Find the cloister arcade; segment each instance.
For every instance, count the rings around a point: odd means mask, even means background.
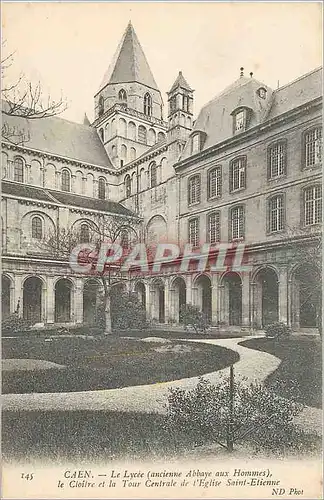
[[[171,274],[130,280],[123,288],[136,293],[141,303],[145,306],[148,318],[159,324],[177,323],[181,322],[181,306],[187,303],[197,305],[205,314],[213,325],[221,325],[225,328],[235,329],[239,328],[260,329],[273,322],[282,321],[296,328],[316,328],[320,304],[319,271],[312,263],[304,263],[290,267],[258,266],[249,274],[241,274],[236,272],[214,273]],[[4,273],[2,277],[2,315],[4,319],[15,311],[33,323],[49,323],[94,324],[100,297],[103,292],[102,283],[98,278],[68,276],[54,277],[45,275]],[[115,287],[113,293],[120,293],[121,289]]]

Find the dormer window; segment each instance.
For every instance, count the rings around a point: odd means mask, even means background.
[[[265,88],[261,87],[262,88],[259,88],[257,92],[258,96],[262,99],[266,99],[267,92]]]
[[[195,132],[191,137],[191,154],[195,154],[201,151],[203,147],[205,141],[206,135],[204,132]]]
[[[234,115],[234,129],[235,133],[238,133],[244,131],[246,127],[246,112],[245,110],[241,110]]]

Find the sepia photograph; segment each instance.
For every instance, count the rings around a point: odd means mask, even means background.
[[[322,303],[323,11],[322,2],[6,2],[2,3],[1,74],[2,141],[1,222],[2,253],[1,308],[2,364],[2,493],[4,499],[77,498],[293,498],[322,499]]]

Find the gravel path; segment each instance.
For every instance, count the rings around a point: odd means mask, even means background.
[[[163,413],[168,388],[177,386],[186,389],[194,387],[198,381],[198,377],[193,377],[176,381],[129,387],[117,389],[63,393],[7,394],[2,396],[2,410],[87,410],[98,411],[103,410],[137,412],[156,412]],[[235,376],[239,378],[244,377],[249,382],[255,381],[261,382],[280,365],[281,360],[268,353],[251,349],[238,345],[242,338],[235,338],[231,339],[213,339],[195,340],[195,342],[202,342],[221,346],[237,352],[240,356],[240,360],[235,363]],[[322,410],[314,408],[306,407],[297,420],[305,429],[322,431]],[[204,375],[213,383],[218,382],[223,375],[228,375],[229,368]]]

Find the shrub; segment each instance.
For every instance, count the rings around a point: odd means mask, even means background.
[[[137,294],[131,293],[120,293],[112,295],[111,301],[111,309],[112,325],[114,330],[118,330],[137,329],[142,330],[148,328],[148,322],[146,318],[146,313],[145,308],[139,300]]]
[[[293,418],[299,414],[303,406],[295,401],[281,397],[270,388],[265,387],[258,383],[244,384],[244,381],[234,381],[232,396],[233,407],[231,406],[229,379],[226,378],[215,386],[207,380],[201,377],[196,387],[189,390],[178,388],[169,389],[167,408],[167,427],[177,434],[182,435],[184,440],[190,440],[192,445],[200,445],[217,442],[225,446],[228,440],[230,428],[232,442],[250,442],[255,449],[265,449],[269,451],[283,451],[290,449],[301,451],[307,448],[314,448],[318,439],[317,435],[309,436],[302,432],[293,422]]]
[[[28,330],[30,327],[30,322],[20,317],[19,316],[17,312],[15,312],[6,318],[2,320],[2,334],[14,334],[19,332]]]
[[[265,328],[265,333],[266,337],[273,337],[277,339],[281,338],[282,337],[288,337],[291,333],[291,329],[284,323],[280,322],[276,322],[268,325]]]
[[[191,326],[196,333],[205,333],[208,329],[210,325],[206,316],[198,307],[190,304],[183,304],[180,309],[180,319],[184,326],[185,330],[188,330]]]

